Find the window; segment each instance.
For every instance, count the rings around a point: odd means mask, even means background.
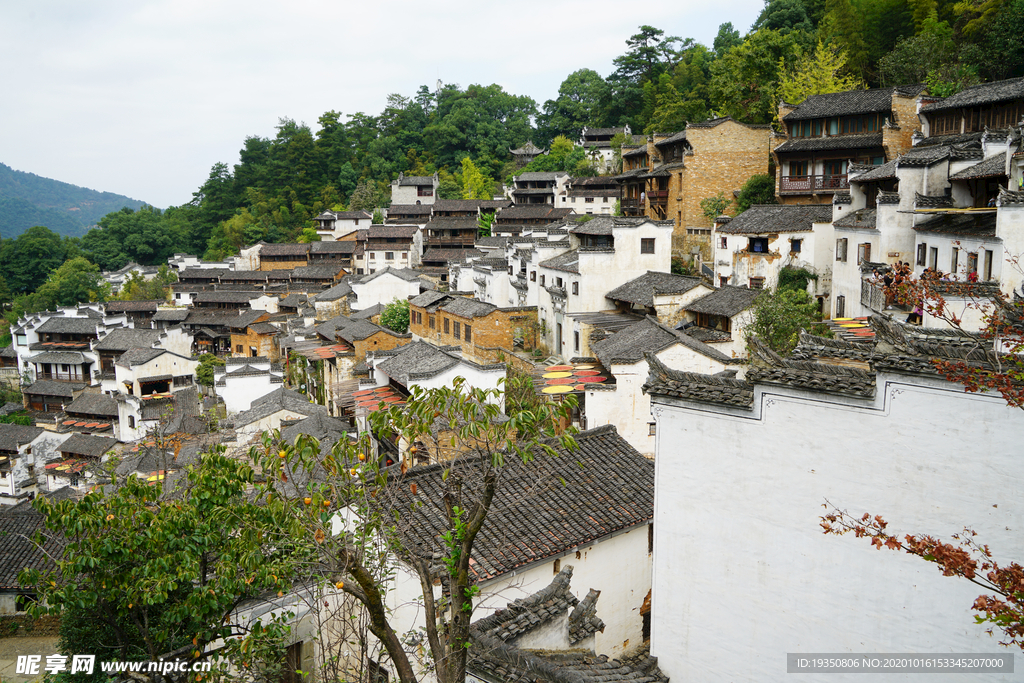
[[[135,417],[131,415],[130,414],[128,418],[129,422],[129,427],[132,429],[136,428],[135,427]]]
[[[433,196],[433,186],[417,186],[417,195],[422,197],[426,197]]]
[[[984,281],[992,281],[992,272],[993,250],[986,250],[984,260]]]
[[[256,347],[250,346],[250,356],[253,357],[258,357],[258,351]]]
[[[641,238],[641,245],[640,254],[655,254],[655,238]]]
[[[444,333],[447,334],[449,333],[449,319],[444,317],[443,321]]]
[[[556,285],[559,289],[563,287],[563,279],[560,277],[556,277]]]
[[[978,268],[978,253],[972,252],[968,252],[967,269],[968,274],[974,273],[976,279]]]
[[[375,258],[375,252],[370,252],[369,257],[369,259],[374,260]]]
[[[749,280],[749,289],[763,289],[764,285],[765,277],[751,277]]]
[[[719,248],[722,249],[727,249],[727,237],[722,236],[719,240]]]
[[[464,333],[465,331],[464,337],[465,341],[470,342],[472,341],[472,327],[467,323],[464,327]]]
[[[394,252],[385,252],[385,259],[388,260],[393,260],[394,258]]]
[[[728,277],[724,276],[719,276],[719,285],[720,287],[724,287],[728,285]]]
[[[608,197],[606,196],[607,197],[603,197],[603,203],[608,203]]]
[[[536,281],[536,271],[531,271],[530,276],[530,281]]]
[[[917,252],[916,265],[921,266],[926,266],[927,245],[924,243],[922,243],[917,246]]]
[[[364,273],[364,269],[362,268],[357,268],[357,275],[363,275]]]
[[[588,197],[584,198],[585,203],[594,203],[594,198],[592,197]]]
[[[958,271],[958,258],[959,250],[955,245],[952,250],[950,271],[954,276]]]
[[[240,353],[239,354],[243,353],[243,345],[239,344],[237,345],[236,346],[236,353]]]
[[[937,270],[938,254],[938,247],[931,247],[929,251],[929,264],[932,270]]]
[[[800,178],[808,176],[808,161],[789,161],[790,177],[796,177]]]
[[[572,294],[574,295],[578,295],[578,282],[573,282],[572,285]]]
[[[578,352],[580,349],[580,335],[579,331],[574,331],[573,336],[574,334],[574,351]]]
[[[847,238],[842,238],[837,240],[836,253],[836,262],[847,262],[847,245],[848,241]]]
[[[429,315],[428,318],[428,325],[429,329],[435,329],[435,316],[433,315]]]
[[[540,286],[545,286],[545,279],[546,277],[543,273],[540,277],[540,281],[539,282]]]
[[[651,436],[656,436],[656,424],[655,422],[652,422],[648,423],[649,428],[648,435]]]
[[[767,253],[769,250],[769,242],[768,238],[748,238],[748,251],[752,253]]]
[[[845,317],[845,296],[841,295],[836,296],[834,317]]]
[[[871,256],[871,243],[863,243],[858,245],[858,264],[866,262],[870,262]]]
[[[461,339],[461,324],[457,321],[453,323],[453,335],[455,339]]]
[[[800,253],[802,245],[802,239],[791,239],[791,253]]]

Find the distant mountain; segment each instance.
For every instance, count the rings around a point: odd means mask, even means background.
[[[0,236],[7,238],[15,237],[34,225],[43,225],[61,235],[82,236],[105,215],[126,206],[136,210],[146,203],[109,192],[101,192],[46,178],[30,173],[17,171],[0,162]]]

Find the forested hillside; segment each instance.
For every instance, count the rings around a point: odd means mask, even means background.
[[[109,192],[100,192],[13,169],[0,162],[0,236],[7,238],[16,237],[32,226],[44,225],[61,235],[72,236],[82,236],[105,215],[126,206],[136,210],[145,203]]]
[[[671,132],[714,116],[730,116],[749,123],[774,123],[779,99],[796,105],[810,94],[923,82],[932,95],[947,96],[975,83],[1024,75],[1024,0],[770,0],[747,34],[724,22],[710,47],[657,27],[642,26],[627,39],[610,75],[583,68],[566,76],[555,99],[539,103],[527,95],[505,92],[499,85],[443,85],[388,97],[380,114],[325,112],[311,125],[282,117],[274,137],[247,136],[241,143],[238,164],[217,163],[188,204],[162,211],[146,207],[109,213],[82,239],[61,245],[68,257],[78,254],[105,271],[133,262],[156,265],[178,250],[217,260],[261,239],[272,242],[295,240],[319,212],[329,209],[373,209],[390,205],[390,182],[399,175],[440,175],[440,198],[487,196],[517,170],[508,151],[530,140],[551,152],[533,161],[531,169],[593,173],[588,150],[573,147],[583,127],[630,127],[634,133]],[[16,254],[28,252],[7,238],[0,249],[0,268],[7,273]],[[19,271],[12,292],[16,296],[47,276]],[[0,197],[18,196],[8,190],[10,170],[3,167]],[[54,189],[54,206],[67,207],[68,203]],[[45,243],[44,235],[33,236],[34,245]],[[29,213],[11,204],[10,212]]]

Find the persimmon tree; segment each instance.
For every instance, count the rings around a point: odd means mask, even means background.
[[[944,576],[961,577],[980,587],[985,593],[977,598],[972,606],[977,623],[991,625],[989,632],[996,628],[1002,632],[1001,645],[1024,649],[1024,567],[1014,562],[1002,564],[995,560],[989,547],[976,542],[977,533],[966,527],[962,533],[954,534],[950,543],[929,535],[894,535],[887,530],[888,524],[881,516],[865,514],[858,518],[826,502],[824,506],[830,510],[820,520],[825,534],[842,535],[850,533],[867,540],[878,549],[886,548],[918,557],[935,564]]]
[[[458,377],[451,386],[426,390],[414,386],[405,405],[380,408],[369,416],[370,433],[356,440],[342,439],[326,450],[314,438],[301,436],[292,444],[282,443],[278,434],[269,434],[249,453],[265,473],[266,483],[255,494],[303,525],[301,555],[314,557],[303,580],[335,596],[322,602],[327,608],[360,606],[350,619],[363,618],[373,641],[358,642],[358,651],[384,650],[402,683],[414,683],[420,672],[428,670],[442,683],[463,683],[470,649],[470,625],[479,590],[472,566],[474,548],[509,464],[528,464],[543,478],[543,461],[577,447],[568,421],[574,402],[536,401],[526,410],[503,411],[504,395],[524,380],[513,378],[501,389],[474,389]],[[412,624],[399,623],[389,606],[391,585],[400,564],[416,574],[421,588],[424,644],[415,632],[403,631]],[[425,503],[417,486],[416,461],[433,463],[433,505]],[[364,680],[365,662],[351,661],[344,675]],[[320,643],[337,661],[348,643],[330,643],[326,637]],[[424,536],[427,513],[444,530]],[[387,467],[388,457],[400,459],[398,463]]]
[[[280,507],[252,504],[245,494],[255,479],[251,466],[226,456],[222,447],[215,447],[169,486],[131,476],[110,494],[98,489],[77,500],[50,501],[41,496],[33,504],[45,517],[45,535],[61,536],[66,543],[50,571],[26,570],[18,578],[23,585],[34,586],[38,599],[29,609],[35,615],[71,612],[87,616],[113,638],[97,658],[127,660],[174,658],[213,659],[252,669],[276,662],[287,615],[283,613],[250,624],[239,607],[267,595],[284,594],[302,556],[292,539],[301,531],[297,521],[281,514]],[[40,547],[50,547],[38,537]]]

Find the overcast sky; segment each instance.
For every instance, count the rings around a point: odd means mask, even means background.
[[[684,38],[691,37],[710,46],[721,22],[730,21],[744,33],[762,8],[763,0],[648,0],[643,3],[572,0],[504,2],[361,2],[229,0],[8,0],[0,3],[0,53],[3,65],[0,161],[16,169],[98,190],[118,193],[162,207],[187,203],[216,162],[234,163],[247,135],[273,137],[280,116],[315,125],[324,111],[380,113],[390,92],[412,96],[421,84],[498,84],[513,94],[531,96],[539,105],[555,96],[562,79],[579,68],[592,68],[606,77],[638,25],[649,24]]]

